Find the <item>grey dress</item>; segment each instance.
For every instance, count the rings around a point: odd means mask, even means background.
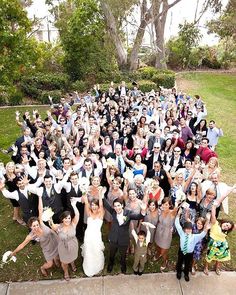
[[[78,255],[78,242],[76,236],[76,227],[72,222],[66,233],[63,231],[63,227],[61,224],[58,230],[58,234],[59,238],[58,249],[59,257],[61,262],[66,264],[71,263],[77,259]]]
[[[156,245],[163,249],[169,249],[171,244],[172,238],[172,230],[174,222],[174,218],[171,217],[171,214],[168,214],[165,218],[161,213],[159,216],[159,221],[157,225],[155,236],[155,241]]]
[[[43,224],[40,224],[40,226],[43,231],[43,235],[39,237],[34,236],[31,232],[30,234],[32,237],[32,239],[40,243],[43,253],[44,256],[46,261],[51,261],[56,258],[58,257],[58,237],[56,233],[47,226]]]

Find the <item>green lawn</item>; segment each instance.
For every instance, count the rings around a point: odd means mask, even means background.
[[[217,151],[220,159],[220,165],[222,169],[222,179],[229,184],[236,182],[236,133],[234,129],[236,122],[236,75],[228,74],[198,73],[191,73],[187,74],[178,74],[177,81],[179,88],[192,95],[197,94],[202,96],[207,105],[209,115],[207,119],[214,119],[218,126],[222,127],[225,135],[220,139],[220,143]],[[0,265],[0,281],[9,281],[34,280],[43,279],[38,270],[43,261],[43,258],[39,246],[30,244],[21,252],[17,256],[18,259],[16,263],[12,262],[6,265]],[[12,208],[8,201],[0,196],[0,218],[1,222],[0,235],[0,257],[6,250],[12,250],[20,243],[27,233],[27,229],[21,226],[15,224],[12,220]],[[19,128],[16,128],[15,121],[15,111],[18,109],[12,107],[8,109],[0,109],[0,135],[1,133],[0,147],[5,148],[9,147],[21,133]],[[229,263],[225,264],[225,268],[229,270],[236,270],[236,232],[230,235],[229,241],[232,254],[232,259]],[[170,260],[171,264],[169,269],[174,269],[174,263],[176,257],[178,238],[173,238],[173,245],[170,250]],[[230,217],[236,221],[236,216],[235,195],[232,195],[230,202]],[[146,272],[159,272],[160,264],[149,261],[146,267]],[[62,278],[62,271],[57,269],[52,269],[52,273],[51,278]],[[76,276],[83,276],[81,264],[81,257],[77,262],[78,270]],[[128,272],[132,273],[131,265],[132,266],[133,259],[130,255],[128,259]],[[0,160],[5,162],[9,161],[9,157],[1,154]],[[114,273],[119,272],[119,266],[117,262]],[[106,229],[104,229],[104,242],[107,238]],[[17,108],[22,112],[27,108]],[[45,107],[40,107],[39,110],[45,110]],[[107,257],[107,252],[104,256]],[[201,261],[200,266],[203,266]],[[106,274],[106,269],[103,273]]]

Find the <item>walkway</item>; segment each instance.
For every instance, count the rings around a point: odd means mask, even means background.
[[[84,295],[159,295],[212,295],[231,295],[236,293],[236,272],[223,272],[220,277],[213,272],[211,272],[208,277],[201,273],[197,273],[194,277],[190,276],[190,282],[186,283],[183,277],[179,282],[176,278],[175,273],[155,274],[145,274],[141,277],[133,275],[122,275],[90,278],[72,279],[69,283],[62,280],[47,280],[35,282],[25,282],[4,284],[0,284],[0,295]]]

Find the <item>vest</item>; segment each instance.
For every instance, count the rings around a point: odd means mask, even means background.
[[[147,249],[146,238],[143,244],[143,246],[140,246],[140,242],[138,240],[136,245],[135,248],[135,255],[140,256],[145,255],[146,257]]]
[[[28,200],[27,198],[23,193],[18,190],[19,199],[18,202],[22,211],[24,216],[28,219],[33,216],[38,216],[37,211],[37,207],[36,207],[34,195],[29,192],[28,193]]]
[[[61,199],[61,195],[57,194],[57,193],[54,188],[54,185],[53,185],[51,190],[50,197],[48,194],[44,185],[42,197],[43,207],[51,207],[53,211],[55,214],[63,210],[62,200]]]

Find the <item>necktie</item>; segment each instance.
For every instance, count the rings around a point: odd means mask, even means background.
[[[189,170],[188,170],[186,170],[185,179],[186,181],[189,176],[190,172]]]
[[[218,196],[217,191],[217,186],[218,185],[214,184],[215,195],[215,199],[217,199],[217,194]]]
[[[189,235],[187,234],[186,233],[185,238],[183,250],[183,254],[186,255],[187,253],[188,247],[188,243]]]
[[[121,168],[122,170],[121,159],[119,155],[118,160],[118,168],[120,172],[121,173],[122,173]]]

